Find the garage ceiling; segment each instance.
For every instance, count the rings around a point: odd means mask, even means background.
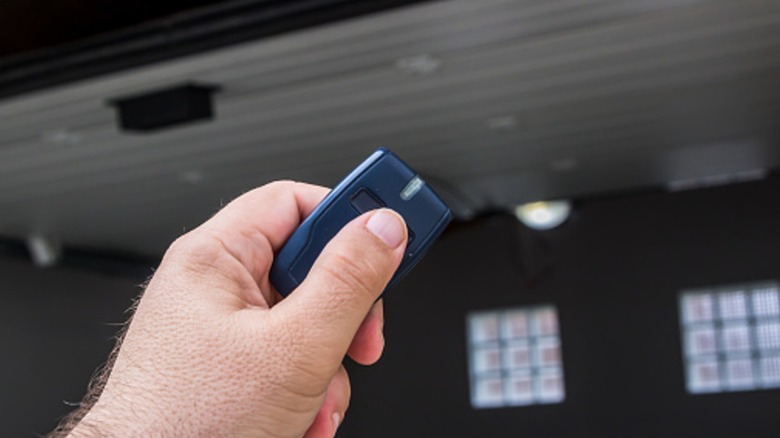
[[[67,245],[158,256],[172,239],[208,217],[223,203],[253,187],[281,178],[331,185],[379,145],[391,148],[421,172],[465,219],[480,211],[538,199],[573,198],[675,184],[728,175],[757,176],[780,165],[778,142],[780,106],[780,1],[662,0],[525,0],[463,0],[425,3],[139,67],[0,100],[0,234],[14,239],[36,234],[52,236]],[[119,133],[109,99],[185,82],[219,85],[216,120],[146,135]]]

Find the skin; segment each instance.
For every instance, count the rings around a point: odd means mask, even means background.
[[[367,365],[377,362],[384,348],[382,301],[376,301],[400,263],[408,237],[401,217],[387,208],[366,213],[345,226],[323,251],[305,281],[283,302],[267,278],[274,254],[329,190],[325,188],[292,182],[279,182],[264,186],[237,198],[204,224],[176,240],[169,248],[139,302],[111,366],[98,379],[82,407],[54,435],[89,436],[195,436],[332,437],[344,417],[350,400],[350,383],[341,361],[347,353],[356,362]]]

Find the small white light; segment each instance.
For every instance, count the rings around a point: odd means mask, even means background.
[[[552,201],[534,202],[520,205],[515,208],[514,212],[517,219],[530,228],[538,230],[548,230],[556,227],[560,225],[569,217],[571,210],[571,205],[569,201],[561,200],[556,201]]]
[[[396,67],[404,73],[416,75],[428,75],[438,71],[442,63],[440,59],[428,54],[422,54],[399,59],[396,63]]]
[[[62,248],[59,243],[50,238],[38,235],[32,235],[27,240],[27,246],[31,256],[34,265],[42,268],[51,267],[57,264],[61,258]]]
[[[560,172],[565,172],[570,171],[574,169],[578,166],[578,162],[575,158],[569,157],[570,158],[565,158],[557,160],[550,162],[550,167],[553,171]]]
[[[206,175],[202,171],[198,170],[189,170],[187,171],[180,172],[177,176],[180,182],[191,185],[197,185],[203,183],[206,179]]]
[[[81,135],[78,133],[68,129],[59,129],[55,130],[45,131],[41,134],[41,139],[44,143],[63,145],[76,145],[81,143],[83,139]]]
[[[415,176],[407,185],[402,191],[400,195],[402,200],[407,201],[413,197],[421,190],[425,183],[419,176]]]
[[[510,131],[516,129],[518,123],[517,118],[511,115],[504,115],[491,118],[487,120],[487,127],[492,130],[501,131]]]

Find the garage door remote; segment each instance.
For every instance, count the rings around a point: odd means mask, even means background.
[[[370,210],[386,207],[398,212],[406,221],[409,236],[404,258],[385,290],[390,288],[403,278],[420,259],[442,233],[452,218],[451,210],[428,185],[405,163],[390,151],[380,148],[357,167],[328,194],[296,230],[276,255],[270,274],[271,281],[281,295],[287,296],[304,280],[321,251],[340,229],[353,219]]]

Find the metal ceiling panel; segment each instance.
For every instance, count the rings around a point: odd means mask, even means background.
[[[331,185],[376,146],[390,146],[422,172],[464,216],[486,208],[500,208],[539,198],[583,196],[666,184],[672,180],[779,166],[777,123],[780,107],[780,3],[772,1],[666,0],[554,1],[462,0],[428,3],[207,52],[11,98],[0,103],[0,234],[22,237],[34,232],[56,235],[69,244],[156,254],[185,227],[192,227],[237,193],[275,179],[290,178]],[[108,99],[187,81],[217,84],[224,90],[216,96],[217,120],[148,135],[119,134]],[[424,54],[441,64],[430,74],[411,74],[398,67],[398,60]]]

